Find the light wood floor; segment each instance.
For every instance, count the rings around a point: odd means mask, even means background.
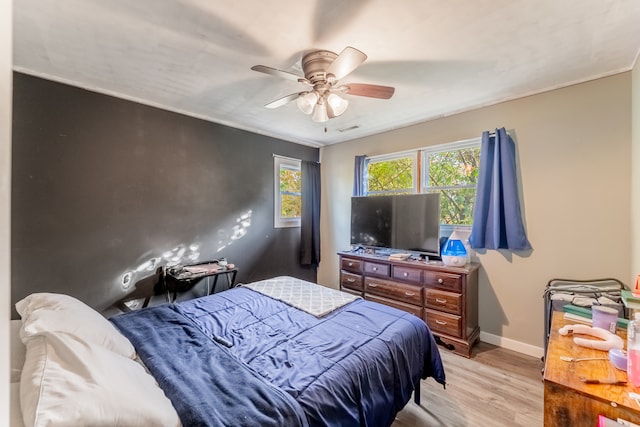
[[[513,427],[518,426],[535,427],[543,425],[543,387],[541,371],[543,362],[539,359],[481,342],[474,347],[471,359],[455,355],[443,349],[441,351],[447,382],[446,390],[432,379],[423,380],[421,384],[421,406],[416,405],[413,400],[398,414],[392,427],[422,427],[441,426],[445,427],[486,426],[496,427],[505,426]]]

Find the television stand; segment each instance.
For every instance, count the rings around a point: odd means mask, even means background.
[[[479,264],[472,263],[462,267],[447,267],[440,261],[395,260],[372,254],[355,254],[351,252],[339,252],[340,260],[340,290],[380,303],[406,311],[424,320],[439,343],[452,352],[470,358],[472,346],[479,340],[478,311],[478,276]]]

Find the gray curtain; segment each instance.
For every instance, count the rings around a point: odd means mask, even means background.
[[[504,128],[496,129],[495,134],[491,134],[487,131],[482,133],[481,151],[480,156],[481,160],[472,229],[469,241],[471,247],[477,249],[506,249],[515,251],[532,249],[527,238],[522,218],[518,192],[515,148],[515,144]]]
[[[320,194],[321,190],[320,175],[320,164],[316,162],[305,161],[301,161],[302,185],[302,201],[301,224],[301,235],[300,264],[304,266],[318,266],[320,261]]]
[[[359,156],[355,156],[354,175],[353,196],[366,196],[368,191],[367,184],[367,155],[361,155]]]

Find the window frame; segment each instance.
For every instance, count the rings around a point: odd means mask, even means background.
[[[442,152],[458,150],[477,147],[480,148],[482,139],[483,138],[479,137],[466,140],[442,144],[426,147],[420,149],[420,159],[421,171],[420,184],[421,192],[425,192],[429,189],[434,189],[441,190],[461,188],[467,188],[478,187],[469,185],[461,186],[455,186],[437,187],[429,186],[429,164],[428,157],[433,154]]]
[[[420,192],[424,193],[435,190],[440,191],[450,189],[473,188],[477,191],[477,184],[474,186],[468,185],[435,187],[429,185],[429,161],[428,157],[433,154],[448,151],[452,151],[470,148],[481,148],[482,137],[477,137],[470,139],[448,143],[434,145],[420,149],[420,164],[421,168],[420,179]],[[453,232],[454,228],[457,229],[470,232],[472,225],[464,224],[447,224],[440,222],[440,232],[441,236],[448,236]]]
[[[288,218],[282,217],[282,193],[280,190],[280,172],[283,167],[302,172],[301,171],[301,160],[282,156],[274,155],[274,228],[282,228],[301,227],[301,217]],[[300,195],[302,198],[302,193]]]

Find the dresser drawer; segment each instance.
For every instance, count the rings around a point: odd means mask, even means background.
[[[369,277],[365,277],[364,282],[364,290],[366,293],[370,293],[420,306],[422,306],[422,287],[413,285],[396,282],[392,282],[380,279]]]
[[[462,292],[462,276],[459,274],[445,272],[439,271],[425,271],[424,274],[425,280],[424,282],[426,286],[440,288],[456,292]]]
[[[365,261],[363,271],[367,275],[374,275],[386,277],[390,277],[390,265],[388,264],[377,263]]]
[[[435,334],[437,332],[457,337],[462,337],[461,324],[461,317],[454,315],[436,311],[425,308],[424,311],[425,315],[424,320]]]
[[[415,268],[400,266],[393,266],[392,271],[392,277],[395,279],[408,282],[422,283],[422,270]]]
[[[422,319],[422,308],[418,306],[401,302],[378,296],[370,294],[365,294],[365,300],[376,302],[382,304],[402,310],[414,315]]]
[[[340,282],[341,286],[358,291],[363,291],[363,279],[361,275],[346,272],[342,271],[340,274]]]
[[[462,295],[458,293],[454,293],[430,288],[424,288],[425,296],[424,294],[425,307],[427,307],[446,312],[459,315],[461,314],[461,305]]]
[[[344,270],[356,273],[361,273],[362,271],[362,261],[357,259],[349,258],[341,258],[341,269]]]

